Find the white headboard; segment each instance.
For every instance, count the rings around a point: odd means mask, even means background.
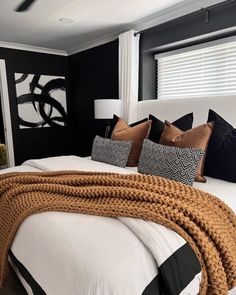
[[[138,120],[142,119],[146,117],[151,114],[162,120],[167,120],[171,122],[188,113],[193,112],[194,114],[194,118],[193,127],[207,122],[208,112],[209,109],[213,109],[215,111],[221,116],[226,119],[229,123],[236,127],[236,95],[234,96],[208,97],[181,99],[144,100],[138,102],[137,114]]]

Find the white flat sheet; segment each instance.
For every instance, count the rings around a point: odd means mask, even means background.
[[[14,172],[42,172],[42,170],[34,167],[25,165],[26,166],[18,166],[7,168],[3,170],[0,170],[0,174],[2,174]]]
[[[124,174],[128,174],[135,173],[134,171],[130,171],[130,170],[111,165],[95,161],[93,161],[87,158],[83,158],[75,156],[62,156],[60,157],[52,157],[43,159],[35,160],[29,160],[23,163],[23,166],[30,166],[32,170],[33,169],[38,169],[42,171],[48,171],[71,170],[90,171],[105,172],[112,172]]]

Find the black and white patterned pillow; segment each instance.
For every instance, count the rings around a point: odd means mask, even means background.
[[[106,138],[103,138],[99,136],[96,136],[93,142],[91,159],[97,161],[125,168],[127,163],[130,150],[132,145],[132,141],[114,141],[110,139]]]
[[[167,146],[157,144],[145,138],[143,145],[139,161],[138,172],[148,174],[160,176],[173,180],[181,182],[185,184],[192,185],[194,181],[195,174],[200,160],[203,157],[204,153],[202,150],[193,148],[183,148]]]

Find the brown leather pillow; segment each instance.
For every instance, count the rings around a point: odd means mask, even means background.
[[[127,166],[132,167],[138,166],[138,163],[142,147],[143,140],[148,137],[150,130],[151,124],[151,120],[141,123],[132,127],[127,124],[123,119],[119,118],[119,119],[116,125],[113,130],[111,137],[112,140],[116,140],[120,141],[124,140],[127,141],[131,140],[132,144],[130,152],[128,159]]]
[[[172,124],[165,120],[165,127],[160,139],[160,144],[169,146],[173,146],[183,148],[197,148],[205,151],[206,156],[206,153],[210,137],[212,133],[213,127],[213,122],[201,125],[191,129],[184,132]],[[207,182],[203,175],[205,155],[200,161],[199,165],[196,172],[195,181],[200,182]]]

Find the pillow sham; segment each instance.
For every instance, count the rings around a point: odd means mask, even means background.
[[[96,161],[105,163],[124,168],[126,166],[132,143],[131,141],[113,141],[109,139],[105,138],[105,139],[99,136],[96,136],[93,142],[91,159]]]
[[[209,141],[212,131],[213,127],[213,123],[211,122],[201,125],[191,129],[184,132],[176,127],[172,124],[167,121],[165,123],[165,127],[160,139],[160,144],[169,146],[173,146],[183,148],[195,148],[203,150],[206,153]],[[195,178],[195,181],[200,182],[207,182],[203,175],[204,168],[204,164],[205,156],[200,161]]]
[[[160,120],[154,116],[150,114],[149,116],[149,120],[152,120],[152,123],[150,131],[149,136],[148,138],[154,142],[158,143],[165,126],[165,123]],[[172,123],[174,125],[180,129],[184,131],[185,131],[192,128],[193,120],[193,113],[190,113],[183,116]]]
[[[151,124],[151,121],[146,121],[132,127],[127,124],[123,119],[119,118],[119,119],[116,125],[113,130],[111,138],[113,140],[123,141],[122,140],[128,141],[132,141],[132,144],[130,152],[128,159],[127,166],[132,167],[138,166],[139,156],[140,156],[143,140],[148,137],[149,132]]]
[[[208,121],[214,121],[214,126],[211,138],[209,142],[208,150],[206,156],[204,174],[208,176],[232,182],[236,182],[236,129],[218,114],[210,109],[208,116]]]
[[[114,114],[113,117],[113,119],[111,121],[110,127],[108,135],[108,138],[111,138],[112,133],[119,119],[119,117]],[[141,120],[128,125],[131,127],[135,126],[146,121],[148,121],[148,118],[145,118]]]
[[[197,167],[201,158],[203,157],[204,153],[201,149],[187,148],[183,148],[160,145],[153,142],[145,138],[143,145],[139,161],[138,172],[148,174],[155,175],[167,178],[173,180],[181,182],[188,185],[192,185],[194,181],[195,176]]]

